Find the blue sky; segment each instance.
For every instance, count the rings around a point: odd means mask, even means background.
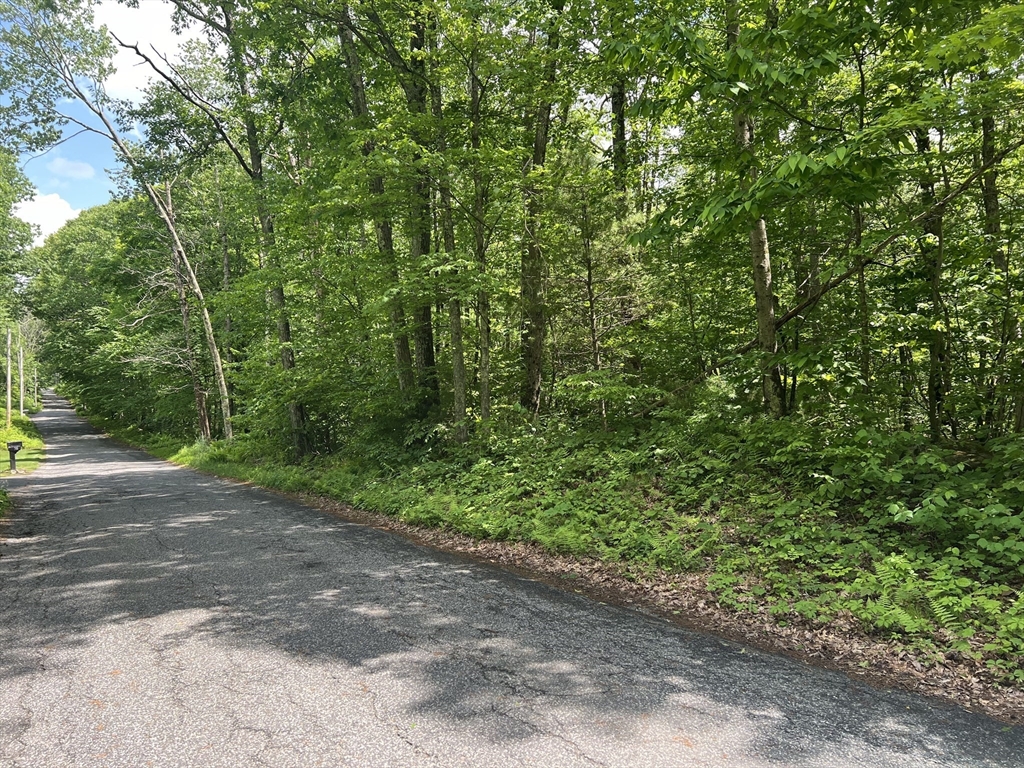
[[[82,210],[107,202],[116,186],[109,173],[117,170],[118,164],[108,140],[94,134],[83,134],[70,138],[79,128],[70,125],[65,134],[68,140],[43,154],[22,157],[23,170],[36,190],[36,198],[18,206],[17,215],[39,228],[37,244]],[[174,55],[184,40],[173,33],[170,20],[170,5],[160,0],[141,0],[137,9],[128,8],[112,0],[105,0],[96,7],[96,21],[112,30],[126,42],[153,46],[163,54]],[[121,51],[115,59],[117,72],[106,84],[108,93],[115,97],[138,100],[149,79],[148,73],[131,52]],[[88,119],[88,112],[79,104],[67,104],[67,113],[78,119]]]

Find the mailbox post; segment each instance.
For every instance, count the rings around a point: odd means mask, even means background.
[[[22,441],[11,441],[7,443],[7,448],[9,452],[10,462],[10,469],[11,473],[17,473],[16,455],[23,447]]]

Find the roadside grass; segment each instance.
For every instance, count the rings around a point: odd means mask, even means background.
[[[23,474],[34,471],[45,458],[45,443],[30,417],[12,414],[12,427],[0,426],[0,476],[11,477],[8,457],[6,453],[6,442],[21,441],[24,447],[17,454],[17,473]],[[0,488],[0,518],[5,515],[11,504],[6,488]]]

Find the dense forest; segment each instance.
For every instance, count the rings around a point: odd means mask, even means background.
[[[30,252],[23,231],[3,221],[8,303],[43,324],[38,356],[48,375],[85,413],[135,438],[187,446],[179,458],[289,487],[311,489],[416,522],[665,570],[703,572],[717,600],[740,609],[761,604],[787,620],[819,622],[850,613],[869,631],[975,655],[1003,680],[1024,680],[1024,514],[1024,296],[1022,127],[1024,7],[981,0],[611,0],[532,0],[172,1],[178,26],[203,33],[176,59],[95,28],[81,3],[2,1],[0,113],[11,158],[83,129],[109,137],[123,164],[116,200],[85,212]],[[102,86],[117,47],[132,49],[155,78],[138,104],[111,99]],[[14,162],[4,159],[1,207],[25,195]],[[90,120],[69,117],[68,100],[88,108]]]

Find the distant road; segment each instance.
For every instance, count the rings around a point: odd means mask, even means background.
[[[0,553],[0,767],[156,766],[299,766],[475,766],[556,768],[574,766],[862,767],[989,766],[1024,767],[1024,731],[911,695],[874,690],[843,676],[678,628],[410,543],[396,535],[340,521],[274,495],[208,477],[129,451],[94,433],[63,402],[51,396],[36,420],[48,444],[48,459],[36,473],[8,481],[17,502]]]

